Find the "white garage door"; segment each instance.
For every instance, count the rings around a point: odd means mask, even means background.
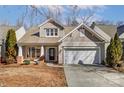
[[[100,62],[100,58],[99,51],[98,47],[97,49],[89,49],[83,48],[85,49],[65,49],[64,52],[64,63],[67,64],[99,64]]]

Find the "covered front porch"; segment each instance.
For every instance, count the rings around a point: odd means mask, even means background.
[[[43,60],[45,62],[53,63],[57,63],[58,61],[58,47],[56,46],[52,46],[38,45],[24,45],[22,46],[18,46],[18,57],[21,57],[22,55],[23,59],[24,60],[28,60],[26,59],[33,61],[36,59],[39,60]]]

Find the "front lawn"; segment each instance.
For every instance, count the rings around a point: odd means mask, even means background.
[[[34,64],[26,65],[12,64],[8,65],[4,65],[0,64],[0,86],[11,87],[63,87],[67,86],[67,83],[66,82],[63,68],[57,67],[49,67],[45,65],[32,65]]]

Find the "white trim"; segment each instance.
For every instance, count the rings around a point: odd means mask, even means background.
[[[79,25],[67,34],[58,41],[59,42],[60,42],[66,38],[68,36],[75,31],[81,26],[84,24],[82,23]]]
[[[45,24],[49,22],[52,18],[51,18],[47,20],[42,23],[43,24],[41,24],[37,26],[40,27]]]
[[[49,19],[43,22],[42,24],[38,25],[38,27],[40,27],[52,20],[53,21],[59,25],[64,28],[63,25],[62,25],[57,22],[52,18],[49,18]]]
[[[72,42],[75,43],[92,43],[90,44],[95,43],[106,43],[104,42]],[[69,41],[67,42],[63,42],[66,43],[71,43]]]
[[[64,53],[63,54],[64,64],[66,64],[65,61],[65,57],[64,59],[66,49],[98,49],[99,57],[99,62],[98,62],[100,65],[101,61],[101,48],[99,47],[82,47],[84,46],[80,47],[82,46],[78,47],[77,46],[73,47],[63,47],[63,51]]]
[[[99,36],[99,39],[107,41],[106,40],[103,36],[102,36],[96,32],[88,26],[85,24],[84,25],[88,30],[89,31],[96,35],[98,38]]]

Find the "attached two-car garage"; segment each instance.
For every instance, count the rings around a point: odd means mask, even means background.
[[[73,48],[67,47],[69,48],[64,48],[64,64],[99,64],[101,60],[100,53],[100,48],[98,47],[90,48],[82,47],[84,48],[79,47],[81,48]]]

